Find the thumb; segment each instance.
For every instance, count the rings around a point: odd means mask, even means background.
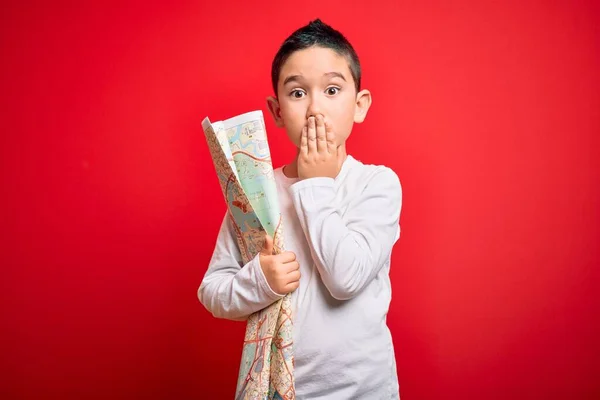
[[[273,255],[274,248],[273,243],[273,239],[269,234],[265,235],[265,240],[263,244],[263,248],[261,250],[261,254],[266,255]]]

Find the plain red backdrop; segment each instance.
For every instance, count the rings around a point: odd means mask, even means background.
[[[245,324],[214,319],[198,302],[195,294],[206,268],[225,207],[200,125],[205,115],[215,120],[256,109],[264,110],[275,167],[289,161],[294,150],[269,118],[264,99],[270,92],[270,62],[282,40],[297,27],[318,16],[347,34],[362,58],[365,86],[373,91],[374,104],[365,123],[355,128],[348,149],[359,161],[387,164],[397,172],[403,185],[402,236],[393,253],[393,299],[388,320],[395,340],[402,399],[588,399],[600,397],[599,301],[600,233],[600,44],[598,3],[591,1],[529,2],[386,2],[183,2],[27,3],[4,1],[0,18],[2,101],[1,105],[2,237],[0,396],[4,399],[91,398],[232,399]]]

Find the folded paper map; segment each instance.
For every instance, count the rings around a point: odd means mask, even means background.
[[[208,146],[235,231],[238,245],[245,266],[262,250],[266,232],[273,237],[275,254],[284,250],[282,219],[278,201],[277,190],[262,111],[254,111],[222,121],[212,122],[206,117],[202,123]],[[292,327],[291,300],[289,294],[268,307],[250,316],[247,323],[236,391],[236,399],[258,400],[269,399],[295,399],[293,370]]]

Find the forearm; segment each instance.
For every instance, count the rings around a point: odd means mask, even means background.
[[[258,254],[244,266],[230,218],[226,213],[222,222],[214,250],[208,268],[198,289],[197,295],[200,301],[215,317],[236,320],[243,320],[253,313],[266,307],[282,297],[271,290],[261,268]]]
[[[242,268],[238,266],[227,267],[217,262],[212,263],[198,290],[198,296],[200,301],[205,307],[210,312],[216,317],[234,320],[244,320],[250,315],[268,306],[282,297],[271,290],[268,285],[260,266],[259,259],[256,257]]]
[[[297,183],[292,189],[294,204],[303,230],[309,244],[314,261],[319,271],[321,278],[333,297],[341,300],[350,299],[360,292],[378,273],[388,257],[399,232],[399,210],[400,196],[393,179],[389,178],[382,186],[369,193],[363,193],[351,210],[343,218],[337,204],[333,178],[315,178]]]

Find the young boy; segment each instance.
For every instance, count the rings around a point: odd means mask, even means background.
[[[361,71],[358,58],[353,48],[342,34],[317,19],[293,33],[282,45],[272,64],[272,82],[275,96],[267,99],[269,109],[278,127],[284,128],[291,142],[298,147],[298,154],[290,164],[274,170],[283,220],[286,252],[272,256],[272,240],[267,238],[263,251],[247,264],[243,265],[229,217],[224,219],[209,267],[198,291],[199,300],[215,317],[241,320],[291,292],[294,311],[294,343],[296,399],[363,400],[399,399],[399,388],[392,340],[386,321],[391,295],[389,272],[392,247],[401,235],[399,221],[402,202],[401,184],[396,174],[388,167],[364,164],[347,154],[345,144],[354,124],[363,122],[371,103],[371,92],[360,89]]]

